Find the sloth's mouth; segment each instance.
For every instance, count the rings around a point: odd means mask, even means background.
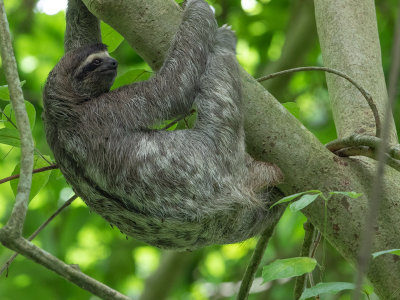
[[[116,68],[108,68],[110,69],[106,69],[99,71],[102,73],[108,74],[108,73],[112,74],[110,73],[115,73],[116,72]]]

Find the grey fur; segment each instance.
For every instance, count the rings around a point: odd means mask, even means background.
[[[45,122],[47,140],[63,173],[76,192],[91,209],[116,226],[124,233],[155,246],[168,249],[194,249],[213,244],[223,244],[241,241],[257,234],[268,224],[268,201],[255,192],[280,180],[282,175],[276,166],[252,160],[245,152],[240,76],[235,54],[236,39],[232,31],[225,26],[218,29],[212,12],[204,0],[189,0],[186,4],[182,23],[175,37],[164,65],[155,77],[145,82],[131,84],[110,92],[100,93],[107,85],[99,87],[99,73],[89,72],[83,80],[77,80],[76,73],[87,65],[87,56],[104,50],[101,45],[81,46],[68,52],[50,73],[44,90]],[[150,130],[149,126],[161,120],[171,119],[188,112],[194,103],[198,106],[198,121],[193,129],[174,131]]]

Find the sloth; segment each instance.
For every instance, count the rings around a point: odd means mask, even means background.
[[[204,0],[190,0],[185,3],[182,22],[173,40],[163,65],[156,75],[147,81],[135,83],[110,91],[117,71],[117,61],[110,57],[104,44],[99,43],[97,38],[82,35],[93,30],[93,17],[80,0],[70,0],[67,15],[67,39],[65,45],[69,50],[49,74],[44,90],[44,118],[46,137],[59,167],[68,182],[88,206],[111,224],[117,226],[123,233],[160,248],[180,250],[192,250],[209,245],[239,242],[258,234],[269,223],[268,194],[261,192],[263,188],[278,183],[282,177],[279,168],[272,164],[255,161],[245,151],[241,87],[238,63],[235,56],[236,36],[228,26],[218,27],[211,9]],[[194,128],[172,131],[150,129],[154,124],[163,120],[169,120],[188,113],[194,104],[197,108],[197,120]],[[82,14],[92,19],[85,22]],[[73,13],[81,13],[80,18],[74,17]],[[83,26],[92,26],[87,31]]]

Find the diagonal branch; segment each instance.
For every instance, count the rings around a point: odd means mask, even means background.
[[[78,197],[75,195],[68,200],[59,208],[41,225],[35,231],[32,235],[29,236],[28,241],[32,241],[52,220],[66,208]],[[4,264],[0,269],[0,276],[6,269],[7,271],[9,267],[18,255],[18,253],[14,253]]]
[[[106,285],[88,276],[70,265],[65,263],[49,253],[36,246],[27,240],[21,237],[14,239],[9,239],[5,236],[4,231],[0,231],[0,239],[5,246],[21,254],[35,262],[53,271],[71,282],[103,299],[110,300],[131,300],[130,298],[112,289]]]

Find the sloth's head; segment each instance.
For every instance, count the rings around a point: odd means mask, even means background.
[[[66,53],[50,74],[48,80],[47,85],[52,85],[52,92],[59,93],[66,99],[71,99],[75,96],[78,103],[84,99],[91,99],[109,91],[113,83],[116,76],[118,63],[108,53],[106,45],[100,43],[85,46],[75,49]]]

